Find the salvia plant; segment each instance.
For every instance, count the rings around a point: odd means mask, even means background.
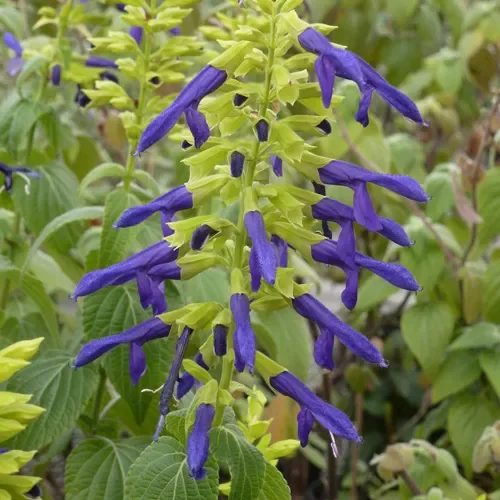
[[[32,28],[33,6],[20,2],[18,10],[0,1],[5,77],[16,85],[0,105],[1,239],[0,280],[0,347],[25,338],[0,352],[0,383],[26,364],[46,338],[35,361],[9,380],[0,404],[0,498],[85,499],[186,499],[285,500],[295,497],[292,473],[285,466],[301,457],[320,469],[328,498],[357,498],[360,485],[371,498],[476,499],[484,490],[499,498],[498,330],[492,304],[479,307],[475,294],[484,275],[493,298],[497,281],[485,271],[494,252],[488,245],[499,232],[492,228],[498,182],[494,176],[490,193],[479,186],[495,165],[499,97],[485,93],[485,73],[475,73],[472,59],[498,53],[498,40],[487,17],[499,15],[493,2],[480,2],[466,23],[461,1],[382,2],[391,24],[381,14],[368,32],[374,50],[332,24],[345,15],[376,14],[363,0],[329,10],[307,0],[129,0],[125,2],[72,0],[39,8]],[[456,144],[459,122],[476,115],[470,97],[476,84],[491,109],[479,132],[481,144],[456,166],[448,162],[432,170],[444,147]],[[395,40],[444,23],[443,48],[424,35],[417,66],[405,80],[393,59],[382,55],[382,72],[374,68],[390,30]],[[339,283],[338,301],[314,285],[326,282],[325,275]],[[386,429],[376,432],[363,422],[363,411]],[[382,313],[382,302],[402,295],[393,311]],[[65,486],[58,485],[59,464],[63,463]],[[424,166],[422,143],[430,146]],[[490,171],[482,172],[487,150]],[[402,422],[410,405],[415,415]],[[460,71],[459,85],[448,83]],[[385,151],[393,157],[383,167]]]

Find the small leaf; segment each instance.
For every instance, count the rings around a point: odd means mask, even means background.
[[[97,368],[92,365],[75,370],[70,367],[72,357],[66,353],[59,351],[47,351],[18,373],[8,382],[8,391],[29,394],[34,394],[30,402],[47,410],[42,415],[9,443],[9,447],[27,450],[37,449],[43,447],[72,427],[85,408],[91,397],[95,392],[98,383]]]
[[[150,444],[150,440],[146,438],[125,439],[118,441],[112,441],[103,437],[84,440],[71,452],[66,463],[65,480],[65,492],[67,500],[116,500],[124,497],[125,484],[128,471],[131,465],[139,456],[144,449]]]
[[[356,306],[356,310],[361,312],[369,310],[381,303],[391,296],[399,291],[399,289],[376,275],[372,274],[367,279],[363,281],[359,288],[358,295],[358,301]]]
[[[490,323],[482,322],[473,326],[462,329],[462,334],[449,346],[448,350],[451,351],[464,349],[485,348],[493,347],[500,344],[500,329],[495,325]]]
[[[186,451],[184,446],[171,437],[161,437],[158,442],[152,443],[141,455],[131,467],[128,474],[124,500],[149,500],[162,498],[180,500],[218,500],[218,471],[217,464],[213,459],[209,459],[205,465],[208,473],[205,479],[197,481],[189,475]]]
[[[498,221],[498,214],[500,211],[500,169],[493,168],[487,172],[483,182],[479,184],[478,193],[478,212],[484,221],[479,227],[479,241],[485,244],[489,244],[500,231]]]
[[[486,320],[496,324],[500,323],[500,309],[498,306],[500,303],[500,262],[491,262],[483,276],[483,292],[482,296],[483,314]]]
[[[89,185],[102,179],[108,177],[117,177],[121,178],[125,175],[125,170],[123,166],[117,163],[104,163],[99,165],[90,171],[82,180],[78,189],[80,193],[86,189]]]
[[[469,351],[459,351],[448,356],[448,357],[440,368],[433,385],[432,394],[432,402],[438,403],[447,397],[464,389],[470,385],[480,377],[481,373],[481,368],[476,354]]]
[[[486,375],[489,381],[496,393],[500,399],[500,353],[497,351],[489,351],[487,352],[482,352],[479,357],[479,361],[482,369]]]

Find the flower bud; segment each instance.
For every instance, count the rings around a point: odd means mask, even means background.
[[[235,150],[231,155],[230,164],[231,175],[236,178],[239,178],[242,174],[245,160],[245,156],[241,153]]]
[[[248,97],[240,94],[235,94],[234,98],[233,99],[233,105],[236,107],[240,107],[244,105],[248,99]]]
[[[266,120],[262,119],[258,121],[255,128],[256,130],[257,137],[260,143],[261,142],[265,142],[268,140],[269,132],[269,124]]]
[[[319,131],[325,135],[327,135],[331,134],[332,130],[332,127],[329,121],[325,119],[321,121],[316,127]]]
[[[214,353],[218,356],[222,356],[226,355],[227,349],[227,336],[228,330],[227,326],[219,324],[214,327]]]

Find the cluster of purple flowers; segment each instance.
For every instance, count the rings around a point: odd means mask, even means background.
[[[375,184],[418,202],[428,202],[426,194],[414,180],[406,176],[374,173],[361,167],[341,161],[331,161],[319,168],[314,190],[323,197],[310,208],[310,215],[322,223],[324,239],[306,247],[315,262],[341,267],[346,275],[346,288],[341,298],[350,310],[356,305],[360,269],[367,269],[400,288],[417,292],[419,286],[409,271],[399,265],[377,261],[356,251],[354,222],[402,246],[411,244],[403,228],[395,222],[377,215],[367,188],[368,184]],[[315,66],[326,108],[330,106],[335,76],[350,79],[358,85],[362,94],[357,119],[365,126],[368,122],[368,108],[374,90],[405,116],[420,124],[424,122],[414,103],[406,96],[388,84],[373,68],[349,51],[335,48],[327,39],[313,28],[308,28],[298,38],[303,48],[318,55]],[[87,274],[76,287],[74,298],[91,294],[103,288],[136,280],[142,306],[151,307],[155,315],[168,310],[162,286],[165,279],[180,280],[183,276],[182,267],[177,262],[179,251],[164,240],[114,265]],[[183,114],[192,133],[195,147],[199,148],[209,139],[210,131],[206,119],[198,109],[201,100],[221,87],[228,79],[227,71],[209,64],[184,88],[169,107],[150,123],[142,135],[135,154],[139,155],[167,134]],[[248,261],[251,292],[260,290],[263,282],[271,286],[276,283],[279,269],[287,267],[289,249],[303,250],[304,244],[296,244],[291,231],[280,231],[279,225],[268,224],[260,209],[246,209],[243,220],[250,248]],[[315,323],[321,332],[314,349],[314,357],[319,366],[331,370],[334,366],[333,354],[335,338],[356,355],[369,362],[383,367],[388,366],[378,349],[364,336],[343,322],[310,294],[297,291],[291,303],[297,313]],[[323,401],[286,369],[268,378],[273,389],[299,402],[298,431],[301,444],[305,446],[315,420],[332,433],[357,442],[361,440],[349,418],[342,412]],[[215,356],[225,356],[228,350],[228,331],[232,333],[236,369],[241,372],[246,368],[252,373],[256,366],[256,340],[251,321],[252,295],[239,289],[229,297],[229,308],[232,314],[232,325],[217,324],[213,330]],[[146,370],[146,360],[141,348],[144,343],[169,336],[172,326],[153,318],[124,332],[90,342],[82,348],[75,360],[74,367],[81,367],[121,344],[130,345],[130,375],[135,384]],[[171,234],[170,224],[177,212],[195,207],[195,198],[187,185],[181,185],[148,204],[127,209],[114,225],[118,228],[134,226],[156,213],[160,213],[165,236]],[[202,479],[206,473],[203,467],[209,452],[208,432],[214,420],[215,407],[203,402],[197,409],[194,426],[188,439],[188,464],[193,478]],[[188,372],[179,378],[180,365],[193,330],[186,326],[179,338],[175,357],[163,390],[160,406],[162,416],[157,433],[161,432],[176,383],[179,399],[199,383]],[[329,184],[349,187],[354,193],[352,207],[325,197],[325,186]],[[201,225],[193,234],[190,246],[192,252],[202,251],[206,241],[218,233],[209,225]],[[244,174],[246,158],[240,151],[234,151],[229,158],[231,177],[238,178]],[[261,119],[256,126],[257,139],[262,143],[269,140],[269,122]],[[270,160],[273,172],[282,175],[283,161],[274,155]],[[333,241],[329,221],[341,226],[338,241]],[[209,369],[201,353],[194,358],[200,367]],[[234,106],[242,106],[248,98],[241,96],[233,100]]]

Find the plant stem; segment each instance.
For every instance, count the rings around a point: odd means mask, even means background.
[[[100,416],[100,409],[105,388],[106,380],[106,375],[103,369],[100,367],[99,374],[99,382],[97,390],[94,401],[92,421],[90,430],[92,435],[96,433],[99,422]]]
[[[359,450],[359,446],[357,443],[353,442],[351,446],[351,451],[352,459],[351,463],[352,479],[351,500],[358,500],[358,492],[357,488],[358,474]],[[361,434],[362,432],[363,420],[363,393],[355,393],[355,422],[358,433]]]
[[[399,475],[404,481],[406,483],[413,495],[417,496],[422,494],[422,492],[414,480],[408,473],[407,471],[403,471],[399,473]]]
[[[9,246],[8,255],[9,260],[12,262],[14,258],[15,254],[15,250],[16,240],[20,233],[21,221],[21,216],[16,212],[13,226],[12,241]],[[10,291],[11,285],[11,281],[9,278],[5,278],[1,295],[0,296],[0,306],[1,310],[5,310],[7,303]]]

